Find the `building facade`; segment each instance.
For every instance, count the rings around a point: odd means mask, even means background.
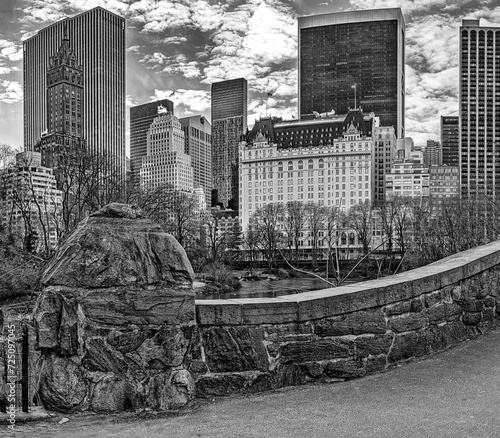
[[[376,121],[372,131],[373,142],[373,167],[372,178],[373,196],[372,200],[374,205],[380,206],[385,201],[385,175],[390,172],[397,156],[397,141],[394,127],[384,127],[378,126],[379,121],[375,117]]]
[[[142,158],[147,155],[147,134],[151,124],[158,114],[158,107],[161,106],[165,108],[173,114],[174,110],[173,102],[167,99],[157,101],[135,106],[130,108],[130,168],[133,177],[138,177],[140,173],[140,169],[142,164]]]
[[[430,182],[429,169],[420,162],[412,161],[395,162],[390,172],[386,176],[386,196],[391,197],[395,196],[402,197],[408,197],[420,199],[428,198],[430,194]]]
[[[240,163],[242,183],[240,187],[240,214],[242,230],[246,230],[251,217],[260,208],[269,203],[296,201],[307,203],[316,203],[321,206],[336,206],[345,213],[353,205],[372,201],[373,161],[373,140],[371,136],[366,135],[367,130],[363,115],[358,111],[353,111],[345,119],[343,135],[320,146],[297,148],[281,148],[260,131],[250,133],[248,139],[240,143]],[[270,123],[269,119],[260,122],[266,126]]]
[[[423,150],[424,165],[427,167],[432,166],[438,166],[442,165],[442,151],[440,143],[436,141],[432,140],[427,140],[426,146]]]
[[[35,35],[23,42],[24,136],[25,150],[33,150],[43,133],[48,130],[50,117],[48,117],[49,99],[47,79],[50,62],[48,54],[56,54],[66,36],[71,43],[71,47],[76,55],[75,64],[81,66],[83,72],[82,77],[83,86],[81,106],[82,116],[82,137],[86,139],[88,148],[100,154],[112,157],[125,172],[125,19],[102,8],[98,7],[69,18],[65,19],[38,31]]]
[[[348,110],[360,106],[367,112],[375,112],[380,118],[381,126],[394,126],[397,138],[404,138],[405,78],[404,70],[405,62],[405,23],[400,8],[356,11],[298,17],[299,49],[299,111],[301,119],[305,114],[326,113],[332,110],[339,114],[347,114]]]
[[[459,184],[460,168],[457,166],[449,166],[445,165],[437,166],[433,165],[429,167],[430,187],[430,195],[432,199],[447,198],[457,196],[459,196]]]
[[[459,166],[459,131],[460,133],[459,124],[459,116],[441,116],[441,134],[442,160],[442,165],[455,166]]]
[[[58,156],[72,150],[86,148],[86,143],[83,137],[83,69],[76,61],[76,56],[70,45],[69,39],[65,36],[57,53],[50,58],[46,81],[47,85],[47,131],[42,134],[41,139],[34,145],[34,150],[41,153],[41,166],[52,168],[57,167]]]
[[[206,205],[211,205],[212,175],[212,145],[211,126],[207,119],[200,115],[198,115],[179,119],[185,138],[185,153],[191,157],[191,163],[193,168],[194,188],[199,187],[203,188]]]
[[[247,132],[247,104],[248,98],[247,81],[242,78],[212,84],[211,93],[212,143],[212,188],[217,191],[219,201],[223,206],[238,210],[239,190],[240,179],[239,174],[239,161],[238,157],[240,137]]]
[[[179,121],[172,113],[168,112],[166,108],[160,106],[157,110],[158,114],[154,119],[147,133],[147,154],[142,159],[142,163],[140,173],[140,178],[141,186],[149,189],[153,189],[161,185],[169,185],[173,190],[193,193],[193,169],[191,163],[191,157],[184,152],[185,143],[184,134]]]
[[[460,29],[460,82],[459,93],[460,155],[459,159],[461,195],[465,197],[477,197],[486,196],[496,198],[500,195],[500,49],[500,27],[492,27],[480,26],[480,20],[472,19],[463,19]]]
[[[40,153],[27,151],[16,155],[16,162],[15,166],[0,171],[0,222],[7,232],[12,235],[19,245],[34,251],[43,251],[46,238],[48,247],[53,249],[57,246],[62,228],[62,192],[56,188],[56,180],[52,169],[42,166]]]

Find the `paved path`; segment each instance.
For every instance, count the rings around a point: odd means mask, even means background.
[[[67,424],[43,423],[21,425],[15,436],[77,438],[176,438],[207,437],[226,438],[334,437],[461,438],[500,438],[500,328],[473,341],[469,341],[454,349],[419,362],[407,364],[385,373],[347,382],[289,388],[275,392],[242,397],[225,398],[207,402],[183,416],[158,418],[138,421],[134,416],[125,421],[121,416],[72,416]]]

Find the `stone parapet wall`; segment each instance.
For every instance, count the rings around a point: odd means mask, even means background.
[[[390,277],[346,286],[269,299],[200,300],[196,301],[197,329],[190,356],[200,359],[191,362],[190,369],[196,378],[198,396],[223,395],[244,392],[252,392],[315,381],[328,381],[352,378],[383,370],[402,362],[434,353],[476,336],[497,323],[500,317],[500,242],[495,242],[447,258],[427,266]]]

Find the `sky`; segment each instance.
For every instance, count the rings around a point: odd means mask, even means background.
[[[406,23],[406,135],[412,137],[417,145],[424,145],[428,139],[439,140],[440,115],[458,115],[458,31],[462,18],[480,18],[482,25],[500,25],[500,1],[494,0],[220,0],[0,0],[0,142],[23,150],[22,41],[43,28],[65,17],[74,15],[99,5],[126,18],[127,76],[126,90],[128,107],[167,97],[174,102],[176,117],[203,114],[210,120],[210,83],[242,77],[247,78],[249,90],[248,121],[251,127],[256,119],[266,115],[266,97],[270,92],[267,114],[288,119],[297,116],[297,16],[354,10],[401,7]]]

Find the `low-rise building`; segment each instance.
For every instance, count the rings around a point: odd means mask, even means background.
[[[445,198],[459,196],[460,192],[460,168],[457,166],[451,166],[444,165],[440,166],[430,166],[429,170],[430,180],[430,196],[433,198]]]
[[[422,164],[414,161],[404,161],[394,163],[390,173],[386,174],[386,197],[394,196],[398,196],[416,198],[428,198],[430,194],[429,169]]]

